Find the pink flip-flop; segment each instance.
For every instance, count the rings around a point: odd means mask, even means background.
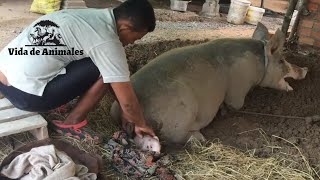
[[[73,124],[69,125],[67,124],[63,124],[63,121],[57,120],[52,120],[52,123],[56,126],[62,128],[69,128],[78,129],[83,127],[87,125],[88,121],[86,119],[81,122],[77,124]]]
[[[83,121],[77,124],[73,124],[69,125],[67,124],[63,124],[63,121],[57,120],[55,120],[51,121],[53,130],[60,134],[78,139],[79,140],[93,140],[96,144],[101,143],[102,139],[99,135],[86,126],[88,123],[88,121],[87,120],[83,120]]]

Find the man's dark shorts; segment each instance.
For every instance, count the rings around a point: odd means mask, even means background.
[[[16,88],[11,86],[7,86],[0,83],[0,92],[16,107],[23,110],[37,112],[46,112],[50,110],[54,109],[72,100],[77,97],[82,95],[99,79],[100,73],[98,69],[95,65],[90,58],[85,58],[80,60],[71,62],[66,68],[66,74],[59,75],[49,82],[46,87],[42,96],[38,96],[27,93],[20,90]]]

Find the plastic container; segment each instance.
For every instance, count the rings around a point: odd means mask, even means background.
[[[243,24],[245,20],[246,15],[249,7],[251,3],[250,1],[244,0],[231,0],[231,3],[228,14],[227,19],[228,22],[234,24],[238,25],[239,24]]]
[[[170,0],[171,4],[170,5],[171,10],[173,10],[185,12],[187,10],[187,6],[190,1],[186,1],[174,0]]]
[[[205,0],[207,1],[203,4],[202,9],[202,11],[200,13],[201,16],[211,18],[209,17],[213,17],[220,16],[219,11],[220,5],[219,7],[218,0]]]
[[[257,7],[251,6],[248,9],[248,10],[245,21],[246,22],[253,25],[256,25],[262,20],[263,16],[264,12],[265,14],[265,9]]]

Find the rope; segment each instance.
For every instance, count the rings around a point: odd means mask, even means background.
[[[245,111],[244,111],[234,111],[238,113],[253,115],[262,116],[276,117],[280,118],[295,119],[301,119],[305,120],[305,119],[309,117],[302,117],[294,116],[277,115],[264,113],[251,112]],[[315,118],[317,116],[313,116],[311,117],[308,118]]]

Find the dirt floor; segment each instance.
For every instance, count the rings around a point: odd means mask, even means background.
[[[319,55],[314,53],[301,53],[286,51],[285,53],[286,59],[290,62],[304,67],[308,67],[310,71],[305,80],[297,81],[289,81],[295,91],[287,93],[275,90],[257,87],[250,92],[246,98],[245,105],[241,110],[246,112],[238,112],[230,111],[223,115],[219,114],[207,128],[203,129],[206,138],[211,140],[218,139],[224,144],[236,147],[245,151],[250,150],[254,154],[260,157],[267,157],[271,154],[276,153],[282,153],[292,158],[299,153],[295,147],[301,148],[301,153],[306,156],[312,166],[317,166],[320,159],[320,154],[318,146],[320,142],[320,70]],[[132,73],[136,71],[148,62],[158,55],[170,49],[203,42],[209,40],[225,37],[250,37],[255,27],[250,25],[233,26],[225,22],[225,16],[212,19],[204,19],[191,12],[185,13],[173,12],[169,10],[156,10],[157,17],[159,21],[166,21],[161,23],[154,32],[149,34],[135,45],[131,45],[125,48],[129,61],[130,69]],[[15,2],[0,0],[0,50],[27,25],[40,15],[28,13],[28,10],[31,0]],[[264,17],[263,22],[273,31],[281,25],[281,18],[272,18]],[[191,21],[199,24],[204,27],[199,29],[198,24],[191,25],[186,23]],[[172,28],[171,23],[179,24],[176,28]],[[297,166],[298,167],[304,163],[300,162]],[[93,6],[102,6],[93,3]],[[103,6],[107,6],[111,4],[103,4]],[[249,113],[261,113],[259,114],[247,114]]]

